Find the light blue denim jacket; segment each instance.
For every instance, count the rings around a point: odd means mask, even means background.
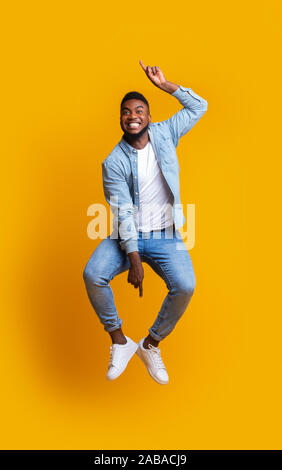
[[[137,216],[139,208],[138,165],[138,151],[134,148],[122,137],[120,141],[102,163],[102,171],[104,195],[112,210],[114,217],[113,223],[114,229],[110,237],[119,239],[120,246],[127,254],[134,251],[138,251],[138,233]],[[197,122],[207,110],[208,105],[207,101],[199,96],[189,88],[178,85],[178,89],[171,94],[183,105],[182,109],[168,119],[160,122],[150,123],[148,127],[148,134],[163,175],[173,196],[173,203],[172,212],[176,230],[185,223],[185,219],[180,199],[179,166],[176,150],[180,137],[184,136]]]

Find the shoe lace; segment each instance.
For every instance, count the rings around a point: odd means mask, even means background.
[[[161,357],[160,350],[159,348],[149,344],[148,347],[150,351],[150,354],[154,363],[154,364],[157,368],[164,369],[166,370],[163,362]]]

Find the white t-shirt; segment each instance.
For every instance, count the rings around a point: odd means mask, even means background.
[[[145,232],[155,230],[159,230],[174,224],[172,213],[173,196],[161,171],[152,146],[150,140],[143,149],[138,150],[138,175],[139,197],[139,203],[140,207],[137,215],[138,219],[138,230]]]

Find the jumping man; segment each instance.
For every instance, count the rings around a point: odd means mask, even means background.
[[[141,60],[140,65],[151,82],[158,88],[170,94],[177,99],[183,108],[167,120],[152,124],[148,100],[140,93],[132,90],[122,98],[120,110],[120,123],[123,133],[122,138],[102,163],[103,188],[105,197],[114,214],[114,231],[98,245],[86,265],[83,275],[89,299],[104,328],[111,336],[110,359],[106,379],[115,380],[124,370],[135,352],[143,362],[152,378],[160,384],[167,384],[169,380],[158,345],[171,333],[176,324],[187,308],[195,288],[195,276],[191,259],[178,229],[183,226],[185,219],[180,201],[179,166],[176,150],[180,139],[195,125],[207,110],[207,101],[188,88],[173,83],[167,80],[158,66],[146,67]],[[142,262],[147,263],[166,284],[168,292],[148,335],[137,343],[124,334],[121,327],[123,322],[119,317],[114,301],[113,293],[109,283],[118,274],[128,271],[127,282],[139,290],[139,295],[143,296],[143,282],[144,274]]]

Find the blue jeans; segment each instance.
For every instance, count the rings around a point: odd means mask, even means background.
[[[173,226],[168,239],[167,229],[151,232],[138,232],[138,248],[141,261],[147,263],[164,281],[169,290],[163,302],[160,310],[153,324],[149,329],[150,336],[158,341],[163,340],[174,328],[177,322],[185,311],[193,294],[195,286],[195,277],[191,258],[179,232]],[[111,332],[121,327],[122,321],[118,315],[114,301],[113,293],[109,283],[115,276],[128,270],[130,265],[128,256],[120,247],[118,239],[112,239],[108,236],[100,242],[87,263],[83,273],[84,280],[89,299],[105,330]]]

